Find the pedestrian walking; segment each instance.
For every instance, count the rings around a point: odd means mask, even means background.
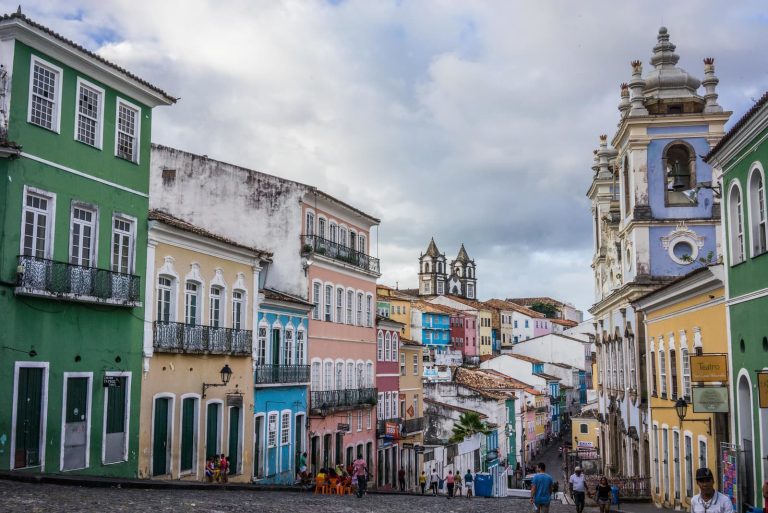
[[[595,491],[594,496],[600,510],[600,513],[609,513],[611,499],[610,496],[611,489],[608,482],[607,478],[604,476],[600,478],[600,479]]]
[[[585,477],[582,473],[582,469],[579,465],[574,468],[574,474],[571,475],[569,479],[569,489],[575,505],[577,513],[582,513],[585,503],[586,486]]]
[[[447,490],[447,499],[453,498],[455,483],[455,478],[451,470],[449,470],[448,474],[445,479]]]
[[[537,513],[548,513],[551,500],[553,481],[552,477],[545,472],[546,468],[545,463],[541,462],[537,466],[537,472],[532,479],[531,488],[531,494],[530,501],[535,507]]]
[[[691,513],[734,513],[733,504],[729,497],[715,490],[714,485],[714,478],[710,469],[705,467],[697,469],[696,476],[696,480],[700,493],[694,496],[691,501]],[[763,489],[764,493],[766,489],[764,485]]]
[[[362,453],[358,453],[357,458],[353,464],[353,476],[356,477],[357,483],[357,495],[359,499],[366,493],[368,470],[366,462],[362,457]]]
[[[418,479],[420,488],[421,490],[421,495],[424,495],[425,493],[426,486],[427,482],[427,477],[424,471],[422,471]]]
[[[398,478],[399,488],[401,492],[405,492],[405,478],[406,474],[404,469],[401,465],[401,467],[398,472]]]
[[[434,467],[430,476],[430,488],[433,492],[433,496],[436,496],[438,492],[439,483],[440,479],[435,468]]]
[[[471,470],[468,469],[464,477],[464,482],[466,490],[466,494],[465,494],[468,499],[472,498],[473,494],[473,476]]]
[[[460,470],[456,472],[455,477],[455,482],[454,495],[457,496],[461,496],[462,494],[463,489],[462,482],[462,478]]]

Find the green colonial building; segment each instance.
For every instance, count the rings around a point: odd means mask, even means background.
[[[28,18],[19,12],[0,17],[0,392],[4,398],[0,407],[0,470],[5,471],[135,477],[137,472],[145,283],[151,122],[153,107],[175,103],[170,95]]]
[[[768,166],[768,92],[734,126],[705,158],[722,174],[722,184],[714,186],[716,191],[722,192],[724,240],[726,260],[727,317],[730,341],[731,421],[731,434],[739,469],[736,490],[743,512],[749,506],[766,507],[761,496],[761,485],[768,477],[768,381],[764,372],[768,372],[768,226],[766,186],[766,172]]]

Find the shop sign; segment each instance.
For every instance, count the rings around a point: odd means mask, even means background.
[[[759,408],[768,408],[768,372],[758,372],[757,374],[758,382]]]
[[[716,387],[692,387],[693,413],[729,413],[729,392],[727,386],[718,386]]]
[[[690,356],[691,380],[695,382],[728,382],[728,371],[727,356],[723,354],[705,354],[703,355],[696,355]]]
[[[388,436],[394,438],[398,437],[399,433],[399,427],[397,423],[393,422],[386,422],[385,425],[385,436]]]

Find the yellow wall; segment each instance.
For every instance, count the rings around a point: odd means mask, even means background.
[[[390,318],[403,324],[403,329],[401,332],[401,337],[411,340],[411,321],[410,317],[411,313],[410,311],[411,301],[392,297],[389,298],[390,306]],[[399,311],[401,313],[394,313]]]
[[[579,442],[584,442],[591,443],[591,446],[584,446],[587,447],[598,448],[599,421],[595,418],[591,417],[572,417],[572,447],[576,450],[579,446]]]
[[[677,504],[687,509],[691,504],[686,489],[686,467],[685,436],[691,437],[692,486],[694,494],[698,493],[695,483],[695,473],[700,461],[699,438],[707,441],[706,460],[708,466],[716,475],[716,483],[721,479],[717,474],[717,448],[720,441],[707,434],[707,422],[686,421],[681,424],[674,407],[677,397],[672,397],[670,350],[670,335],[673,335],[678,379],[678,398],[683,394],[683,369],[681,359],[682,336],[681,331],[685,332],[686,344],[690,355],[695,355],[694,340],[696,331],[700,330],[703,353],[728,353],[724,295],[724,288],[697,294],[675,304],[648,314],[646,318],[646,346],[656,361],[656,395],[650,398],[650,409],[651,465],[656,465],[655,473],[659,476],[659,494],[655,493],[656,484],[652,483],[651,489],[655,503],[671,507],[676,505],[675,493],[678,489],[681,497]],[[661,398],[659,351],[659,339],[663,339],[666,362],[667,398]],[[663,429],[668,431],[668,464],[665,472],[663,447],[659,447],[659,458],[655,455],[654,426],[658,429],[659,446],[663,445]],[[690,398],[686,398],[689,404],[686,419],[710,419],[714,430],[714,414],[694,413]],[[680,442],[680,476],[675,471],[674,432],[679,432]],[[665,499],[665,474],[669,475],[668,499]]]
[[[478,342],[480,343],[479,350],[479,356],[490,355],[493,353],[492,342],[492,310],[479,309],[478,313],[479,319],[478,318],[479,326],[479,337]]]
[[[422,377],[423,371],[422,350],[422,346],[416,346],[400,344],[400,354],[405,356],[405,375],[401,373],[399,389],[400,394],[405,396],[406,406],[406,419],[423,417],[423,402],[424,398]],[[418,432],[417,434],[407,436],[407,441],[413,443],[421,443],[423,438],[423,432]],[[407,414],[408,408],[413,405],[415,395],[418,399],[417,406],[413,416]],[[415,355],[418,363],[417,368],[417,372],[413,373],[413,359]]]
[[[230,477],[232,481],[250,482],[252,471],[253,423],[253,381],[250,355],[238,356],[223,354],[193,354],[162,352],[155,350],[151,358],[145,358],[145,371],[142,378],[141,424],[144,428],[140,434],[139,477],[152,478],[152,454],[153,410],[156,397],[161,396],[170,398],[169,416],[171,420],[170,474],[156,477],[177,479],[200,480],[204,479],[207,404],[220,401],[220,423],[218,451],[229,455],[229,413],[231,401],[237,393],[242,394],[242,405],[240,409],[240,448],[238,457],[242,474]],[[185,278],[195,264],[199,265],[199,273],[203,282],[200,292],[200,324],[210,324],[209,295],[211,282],[219,269],[226,286],[221,299],[224,306],[221,327],[232,328],[232,291],[240,273],[245,292],[244,317],[244,330],[252,328],[253,268],[249,265],[159,242],[155,249],[155,288],[160,269],[167,264],[166,257],[172,257],[173,270],[179,277],[171,288],[175,288],[175,322],[184,322],[184,300]],[[197,399],[196,461],[192,472],[180,476],[181,424],[182,400],[185,396]],[[201,397],[203,383],[221,383],[220,371],[226,363],[233,371],[228,385],[208,388],[205,399]],[[153,304],[146,306],[153,310],[153,321],[157,315],[157,294],[156,287]],[[228,402],[227,394],[232,396]]]

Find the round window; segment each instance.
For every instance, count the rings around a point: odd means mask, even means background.
[[[673,253],[677,260],[690,263],[693,259],[693,246],[689,242],[685,241],[678,241],[673,247]]]

